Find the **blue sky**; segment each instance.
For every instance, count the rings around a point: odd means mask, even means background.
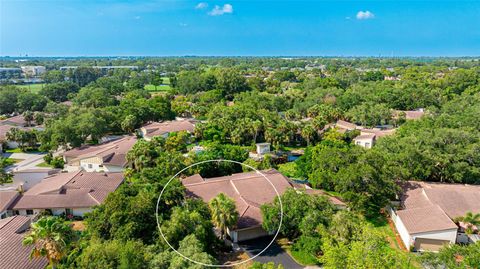
[[[294,1],[290,0],[264,1],[172,1],[70,0],[38,0],[34,1],[0,0],[0,55],[18,56],[27,54],[31,56],[89,56],[132,55],[159,56],[180,55],[290,55],[351,56],[480,56],[480,1],[402,1],[398,0],[360,1]]]

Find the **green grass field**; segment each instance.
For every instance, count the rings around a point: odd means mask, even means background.
[[[21,88],[27,89],[34,93],[38,93],[45,85],[46,84],[30,84],[26,85],[23,85],[17,86]]]
[[[170,90],[172,88],[168,85],[161,85],[156,87],[156,89],[154,85],[148,84],[150,85],[145,85],[145,89],[150,92],[165,92]]]

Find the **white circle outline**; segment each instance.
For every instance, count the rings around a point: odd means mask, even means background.
[[[166,183],[161,192],[157,201],[156,209],[155,216],[156,214],[157,225],[161,236],[172,250],[179,255],[185,259],[191,262],[201,265],[209,267],[231,267],[245,263],[254,259],[260,255],[264,252],[273,244],[279,233],[282,225],[283,219],[283,206],[280,195],[276,188],[270,180],[261,172],[257,169],[249,165],[236,161],[224,159],[217,159],[213,160],[207,160],[195,163],[192,164],[184,168],[177,173]],[[162,196],[165,190],[173,179],[174,179],[180,174],[184,171],[192,167],[197,165],[211,162],[228,162],[237,164],[244,165],[262,175],[273,188],[274,189],[280,204],[280,209],[281,213],[279,226],[272,240],[264,249],[254,256],[246,260],[239,262],[227,265],[223,264],[221,265],[207,264],[200,262],[194,260],[187,257],[175,249],[168,241],[165,237],[162,231],[158,215],[159,205]]]

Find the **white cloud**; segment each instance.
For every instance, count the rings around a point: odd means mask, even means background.
[[[217,5],[211,10],[208,14],[212,16],[217,16],[229,13],[233,13],[233,6],[230,4],[224,4],[223,7],[221,7]]]
[[[356,18],[359,20],[363,20],[376,18],[375,17],[375,16],[372,12],[368,11],[360,11],[356,14]]]
[[[208,7],[208,3],[202,2],[198,3],[195,7],[195,9],[204,9]]]

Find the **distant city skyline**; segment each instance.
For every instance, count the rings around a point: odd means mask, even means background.
[[[83,1],[54,1],[50,0],[30,1],[0,0],[0,56],[159,56],[351,56],[381,56],[385,57],[422,56],[480,56],[480,1],[301,1],[168,1],[127,1],[123,0]]]

